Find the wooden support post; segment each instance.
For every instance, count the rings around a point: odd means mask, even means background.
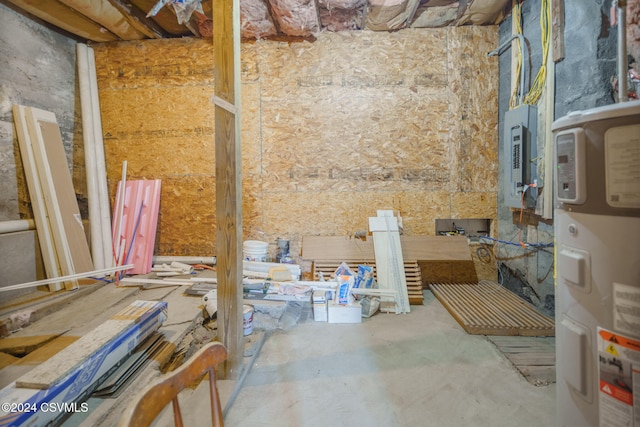
[[[217,241],[218,317],[218,331],[221,341],[227,349],[228,359],[220,373],[222,378],[236,379],[242,366],[244,348],[242,321],[242,210],[241,177],[240,92],[240,23],[239,0],[222,0],[213,4],[214,81],[215,93],[213,100],[215,107],[216,206]]]
[[[564,33],[565,21],[564,0],[553,0],[552,7],[552,31],[553,61],[556,63],[562,61],[565,56]]]

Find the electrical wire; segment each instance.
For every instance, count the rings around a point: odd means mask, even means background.
[[[520,103],[520,96],[524,96],[524,94],[519,94],[518,88],[520,87],[521,72],[523,65],[523,59],[522,50],[525,46],[520,46],[521,42],[521,38],[517,38],[517,42],[518,50],[517,48],[516,78],[513,91],[510,100],[510,109],[516,108]],[[520,1],[517,1],[513,9],[512,13],[515,29],[515,34],[522,35],[522,23],[521,25],[522,18]]]
[[[521,225],[523,222],[523,213],[526,208],[525,203],[525,197],[526,191],[530,188],[537,188],[537,181],[536,183],[534,179],[534,184],[526,184],[523,188],[521,195],[521,204],[519,222]],[[519,243],[522,247],[526,247],[524,242],[522,242],[521,237],[522,228],[520,226],[519,228],[518,239]]]
[[[520,243],[504,240],[494,238],[487,236],[469,236],[471,237],[475,237],[479,239],[484,239],[503,244],[516,246],[523,247]],[[530,248],[535,249],[553,247],[555,243],[525,243],[525,248]]]
[[[551,38],[551,4],[549,0],[541,0],[540,19],[541,36],[542,54],[542,58],[541,65],[528,93],[527,94],[524,99],[524,104],[535,105],[538,101],[542,94],[546,79],[548,53],[550,48]]]

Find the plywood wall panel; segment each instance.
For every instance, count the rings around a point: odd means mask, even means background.
[[[215,223],[215,180],[208,176],[203,175],[197,176],[179,176],[162,178],[162,188],[160,204],[160,211],[156,241],[156,253],[163,255],[185,255],[198,254],[202,256],[213,256],[215,252],[215,238],[216,232]]]
[[[106,43],[93,45],[96,57],[99,90],[112,89],[126,89],[139,87],[200,86],[213,84],[213,70],[212,41],[190,38],[171,39],[168,43],[164,40],[148,40],[137,42]],[[171,100],[164,98],[158,102],[165,102]]]
[[[368,219],[379,209],[394,209],[402,215],[406,235],[433,235],[435,218],[496,218],[497,110],[497,86],[489,80],[498,67],[485,57],[497,42],[497,29],[448,29],[406,30],[395,33],[351,32],[319,34],[315,42],[287,43],[261,40],[242,45],[242,173],[244,238],[269,241],[271,255],[275,255],[276,238],[289,238],[293,255],[298,255],[302,235],[350,235],[368,228]],[[97,49],[105,137],[110,185],[119,181],[122,160],[127,159],[132,178],[163,179],[157,249],[159,255],[209,255],[215,248],[215,185],[212,92],[211,47],[206,41],[163,40],[150,42],[110,44]]]
[[[451,196],[451,215],[446,218],[470,218],[495,219],[497,210],[497,198],[495,192],[466,192],[462,193],[453,193]]]
[[[451,139],[456,141],[454,158],[456,174],[451,178],[455,189],[465,192],[472,191],[495,191],[497,187],[498,150],[497,117],[498,93],[498,63],[495,57],[488,57],[486,53],[496,48],[497,27],[483,27],[465,26],[463,27],[448,27],[449,41],[448,64],[452,111],[456,111],[458,119],[454,123],[451,134]]]
[[[141,43],[135,42],[96,46],[105,149],[110,194],[115,198],[115,189],[121,177],[122,161],[127,160],[127,179],[162,179],[161,205],[156,244],[157,254],[178,255],[214,255],[216,228],[215,215],[215,166],[213,88],[213,53],[211,43],[202,40],[180,39],[166,43],[155,41]],[[258,215],[260,182],[260,127],[251,124],[259,115],[259,86],[247,84],[242,93],[242,102],[246,118],[243,122],[243,170],[245,177],[243,184],[245,224],[252,228],[260,220]],[[256,63],[248,56],[243,65],[243,73],[249,81],[256,79]]]

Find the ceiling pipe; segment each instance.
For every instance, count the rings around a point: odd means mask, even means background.
[[[33,219],[28,219],[24,220],[18,220],[0,221],[0,234],[5,234],[23,231],[26,231],[35,229],[35,225]]]

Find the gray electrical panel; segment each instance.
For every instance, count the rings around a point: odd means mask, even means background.
[[[535,207],[538,189],[530,186],[537,182],[537,107],[525,104],[506,112],[504,122],[504,157],[503,181],[505,194],[504,199],[507,206],[515,208],[530,208]]]

